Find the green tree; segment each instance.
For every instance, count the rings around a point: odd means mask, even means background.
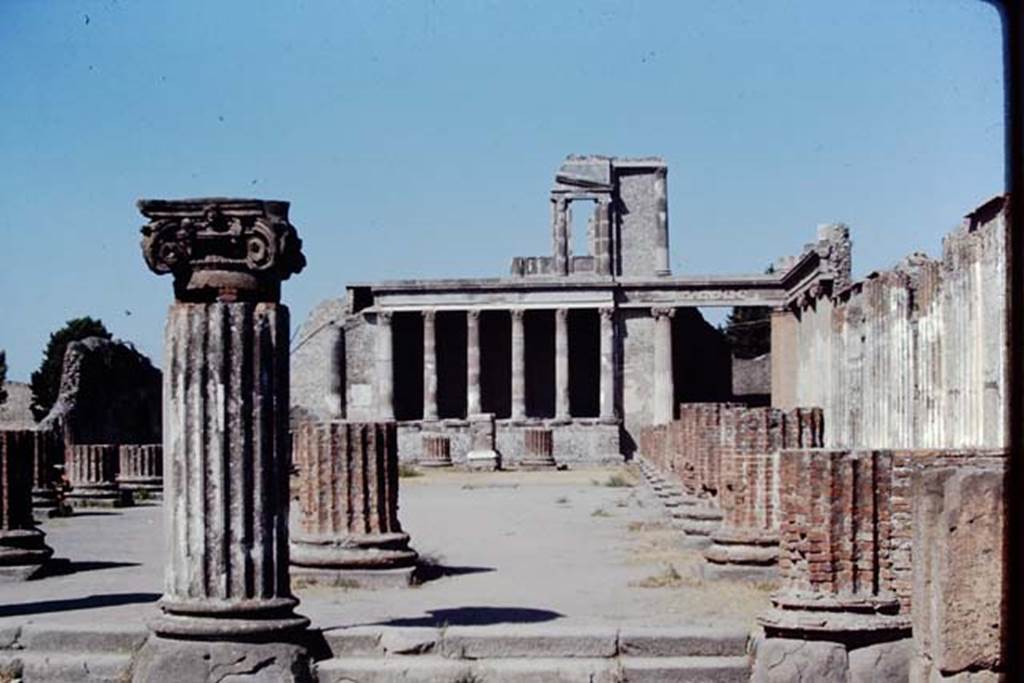
[[[41,420],[47,415],[55,402],[59,393],[65,351],[69,343],[91,337],[113,338],[100,320],[89,317],[68,320],[62,328],[51,334],[39,369],[32,373],[31,380],[32,401],[31,410],[36,420]]]
[[[0,350],[0,405],[6,402],[8,395],[5,387],[7,370],[6,357],[6,353],[4,350]]]
[[[770,351],[771,326],[770,321],[771,309],[767,307],[734,307],[721,328],[732,348],[733,355],[738,358],[750,359],[759,356]]]

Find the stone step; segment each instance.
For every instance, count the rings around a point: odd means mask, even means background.
[[[742,656],[746,654],[748,633],[742,628],[692,626],[646,627],[522,625],[450,627],[444,630],[431,628],[357,627],[325,631],[324,636],[333,657],[379,657],[391,655],[433,654],[452,659],[538,658],[608,658],[621,655],[653,657]]]
[[[572,683],[583,681],[594,683],[700,682],[711,683],[730,683],[748,680],[750,675],[747,657],[615,658],[548,658],[457,660],[436,656],[397,656],[385,658],[361,657],[325,660],[317,664],[318,683],[457,683],[467,681],[484,681],[491,683]]]
[[[63,654],[80,652],[110,655],[130,654],[141,648],[148,636],[148,631],[143,627],[133,626],[89,624],[80,626],[74,625],[44,625],[28,624],[22,627],[13,639],[22,650],[41,653],[54,652]]]
[[[82,652],[62,653],[58,652],[4,651],[0,653],[0,680],[19,680],[28,683],[123,683],[130,680],[132,658],[130,654],[101,654]]]

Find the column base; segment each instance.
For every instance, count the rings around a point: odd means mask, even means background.
[[[298,600],[293,597],[241,600],[205,600],[177,601],[166,597],[159,603],[163,613],[149,623],[150,630],[162,638],[193,640],[229,640],[275,639],[289,637],[308,628],[309,619],[293,612]]]
[[[404,533],[350,535],[335,539],[322,539],[293,537],[290,547],[290,571],[293,577],[300,571],[307,569],[333,571],[349,570],[374,572],[397,569],[414,568],[419,553],[408,547],[410,536]]]
[[[314,680],[312,658],[307,648],[299,642],[290,640],[276,641],[237,639],[220,639],[212,641],[196,641],[151,636],[135,658],[132,681],[136,683],[178,683],[182,681],[249,680],[288,683],[309,683]]]
[[[118,508],[134,506],[134,501],[131,491],[119,489],[80,489],[73,490],[67,494],[66,499],[71,508]]]
[[[501,458],[499,452],[492,450],[473,450],[468,453],[466,457],[466,467],[473,470],[492,471],[501,469]]]
[[[391,588],[403,588],[415,585],[416,566],[395,568],[339,569],[303,566],[292,564],[290,568],[291,579],[294,589],[311,585],[338,588],[364,588],[368,589]]]
[[[163,478],[154,477],[152,478],[132,478],[118,479],[118,485],[121,490],[133,492],[142,492],[151,497],[162,497],[163,489]]]
[[[436,460],[432,459],[426,459],[420,458],[416,463],[419,467],[428,468],[441,468],[452,467],[454,463],[450,458],[446,459],[440,459]]]
[[[711,535],[719,529],[722,521],[722,512],[718,509],[699,502],[693,504],[680,506],[672,513],[676,528],[685,533],[686,539],[702,546],[708,546],[711,542]]]
[[[841,642],[892,640],[910,636],[911,623],[909,616],[899,613],[899,601],[894,597],[868,596],[837,596],[812,593],[787,592],[775,594],[772,598],[773,607],[757,619],[769,637],[794,638],[821,638]]]
[[[709,579],[725,579],[751,581],[769,581],[778,578],[778,563],[779,541],[777,535],[765,530],[738,530],[720,528],[710,535],[710,544],[704,551],[705,562],[702,568],[702,575]]]
[[[38,574],[53,554],[54,550],[44,543],[45,534],[37,529],[0,531],[0,583],[10,583],[24,581]]]

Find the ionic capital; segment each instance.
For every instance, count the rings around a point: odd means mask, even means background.
[[[662,307],[652,307],[651,312],[652,316],[656,318],[664,318],[662,317],[671,318],[675,316],[676,309],[672,307]]]

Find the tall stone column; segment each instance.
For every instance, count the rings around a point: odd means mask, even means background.
[[[560,197],[552,199],[553,247],[553,252],[556,275],[569,275],[568,244],[568,203],[566,199]]]
[[[555,391],[556,403],[555,418],[559,421],[570,421],[569,369],[568,326],[568,309],[560,308],[555,311]]]
[[[377,386],[377,414],[380,420],[394,420],[393,357],[393,345],[392,312],[388,311],[378,311],[377,316],[376,359],[375,363]]]
[[[291,545],[291,572],[293,579],[329,586],[353,584],[374,587],[411,585],[417,553],[409,548],[409,535],[403,531],[398,520],[398,462],[395,423],[305,422],[297,431],[295,461],[299,471],[299,505],[301,513]]]
[[[653,424],[665,424],[671,421],[674,415],[673,405],[674,397],[673,363],[672,356],[672,333],[671,320],[675,313],[675,309],[664,307],[655,307],[651,309],[655,321],[654,331],[653,388]]]
[[[138,208],[151,220],[143,229],[142,249],[148,265],[157,274],[173,273],[175,296],[166,324],[164,376],[165,528],[165,593],[160,603],[161,614],[149,624],[154,634],[140,655],[134,671],[135,681],[211,680],[230,671],[242,676],[257,670],[267,680],[296,681],[309,673],[309,655],[298,640],[310,621],[294,613],[298,601],[291,593],[288,568],[289,310],[280,301],[280,282],[306,265],[297,233],[288,220],[288,203],[262,200],[199,199],[174,201],[141,200]]]
[[[524,319],[525,311],[521,309],[512,309],[511,314],[511,419],[518,421],[526,420],[525,358],[525,336]]]
[[[0,582],[13,582],[27,579],[36,574],[53,554],[53,550],[45,544],[43,532],[36,528],[32,508],[32,496],[34,432],[30,430],[1,430],[0,435]]]
[[[480,363],[480,337],[479,326],[480,310],[469,310],[466,315],[467,323],[467,417],[479,414],[481,410]]]
[[[783,409],[788,409],[796,406],[799,368],[798,356],[797,331],[798,322],[793,312],[787,308],[772,309],[770,325],[771,329],[770,347],[771,353],[771,406]]]
[[[615,308],[607,307],[599,309],[600,319],[600,372],[599,395],[599,414],[602,421],[615,421],[615,392],[614,379],[615,375],[614,358],[615,329],[614,324]]]
[[[438,379],[437,372],[436,337],[436,311],[426,309],[423,313],[423,338],[424,354],[423,361],[424,377],[423,420],[438,420],[437,394]]]
[[[613,274],[611,242],[611,220],[610,211],[611,201],[610,196],[601,196],[596,203],[594,220],[595,230],[595,268],[596,274],[609,276]]]
[[[657,224],[655,236],[655,274],[661,276],[667,276],[671,274],[669,245],[668,214],[667,187],[667,168],[662,167],[655,172],[654,189],[657,217]]]

